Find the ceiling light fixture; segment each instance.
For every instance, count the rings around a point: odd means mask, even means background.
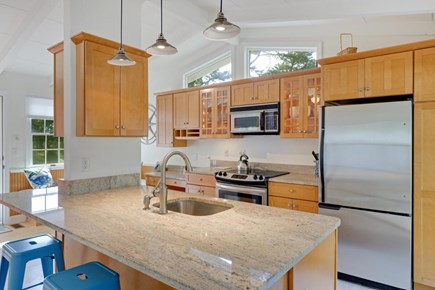
[[[123,48],[122,35],[123,12],[123,0],[121,0],[121,12],[120,39],[120,47],[117,52],[113,58],[107,61],[109,64],[117,66],[129,66],[134,65],[137,63],[135,61],[128,57]]]
[[[220,12],[218,13],[214,23],[204,30],[203,34],[207,39],[214,40],[226,40],[236,36],[240,33],[240,27],[228,21],[225,17],[222,11],[222,0],[220,0]]]
[[[161,0],[161,27],[161,31],[155,43],[146,49],[146,53],[147,52],[152,55],[156,55],[160,56],[167,55],[171,55],[177,53],[177,49],[173,46],[167,42],[163,35],[163,0]]]

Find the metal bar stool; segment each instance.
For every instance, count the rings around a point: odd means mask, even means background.
[[[62,242],[50,235],[46,234],[9,242],[3,246],[0,268],[0,290],[4,289],[9,268],[9,290],[22,290],[25,271],[27,262],[36,259],[41,259],[43,274],[45,278],[53,273],[53,259],[55,260],[58,271],[62,271],[65,269],[62,251]],[[41,284],[41,283],[32,286],[32,287]]]
[[[90,262],[52,275],[45,278],[43,285],[43,290],[75,290],[79,289],[86,290],[120,290],[119,274],[109,268],[98,262]]]

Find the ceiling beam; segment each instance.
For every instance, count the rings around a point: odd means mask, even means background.
[[[54,8],[58,4],[59,0],[37,0],[30,8],[28,13],[2,50],[0,52],[0,74],[5,70],[12,60],[17,54],[20,48],[29,40],[32,35]]]

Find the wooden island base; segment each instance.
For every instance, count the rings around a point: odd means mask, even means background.
[[[272,290],[285,290],[314,289],[331,290],[336,289],[336,280],[337,235],[337,231],[334,231],[313,250],[299,262],[296,266],[291,269],[270,288]],[[151,289],[158,290],[175,289],[110,257],[82,244],[75,240],[57,232],[56,237],[63,241],[65,262],[67,269],[92,261],[99,261],[120,274],[121,289]]]

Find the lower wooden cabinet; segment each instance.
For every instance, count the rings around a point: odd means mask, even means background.
[[[216,180],[214,176],[212,175],[202,174],[190,173],[186,173],[186,192],[189,193],[194,194],[198,194],[208,196],[216,197]]]
[[[435,227],[433,223],[435,219],[435,180],[434,176],[435,168],[435,102],[427,102],[423,103],[416,103],[414,107],[414,215],[414,279],[414,289],[435,289],[427,287],[435,287]]]
[[[172,178],[167,178],[166,180],[166,184],[170,190],[171,189],[176,190],[181,188],[182,189],[186,188],[186,182],[183,180],[176,179]],[[160,177],[147,175],[146,178],[146,184],[149,186],[153,186],[153,187],[157,186],[158,183],[160,179]]]
[[[301,211],[313,213],[318,213],[318,190],[317,186],[302,185],[296,184],[291,184],[275,182],[269,182],[269,186],[268,193],[269,197],[268,200],[269,206]]]

